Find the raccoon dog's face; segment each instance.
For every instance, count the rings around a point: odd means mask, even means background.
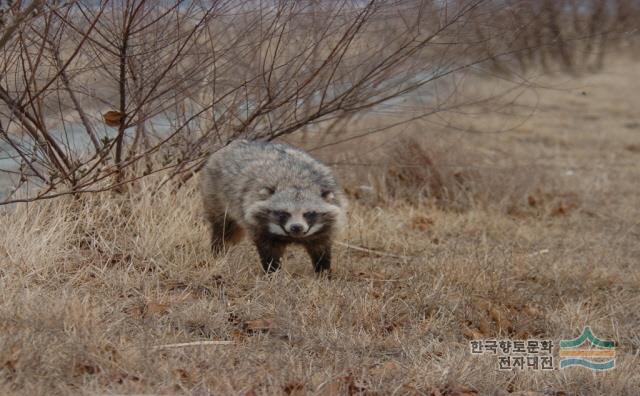
[[[315,192],[293,188],[277,191],[272,188],[265,187],[258,192],[259,201],[250,207],[247,213],[247,221],[268,234],[296,239],[302,239],[320,235],[331,230],[341,212],[333,192],[328,190]]]

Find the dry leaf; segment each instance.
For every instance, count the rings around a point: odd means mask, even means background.
[[[244,332],[240,330],[237,329],[232,331],[231,336],[234,342],[235,341],[236,343],[240,343],[244,342],[247,337],[247,334]]]
[[[284,393],[288,395],[304,395],[305,393],[304,388],[304,384],[297,382],[293,382],[284,386],[283,389]]]
[[[418,216],[414,216],[411,220],[410,227],[417,230],[424,231],[428,230],[430,227],[434,225],[434,221],[428,217],[423,215],[416,215]]]
[[[317,392],[318,395],[323,396],[339,396],[343,394],[343,392],[341,392],[341,387],[342,389],[341,382],[337,379],[330,382],[324,384]]]
[[[491,306],[491,305],[488,301],[479,299],[477,300],[475,300],[473,304],[475,306],[476,310],[489,310]]]
[[[633,152],[640,153],[640,144],[630,144],[625,147],[627,151]]]
[[[498,327],[499,330],[508,331],[513,330],[513,326],[511,322],[507,319],[503,313],[494,307],[490,307],[489,313],[491,317]]]
[[[443,393],[444,395],[449,396],[474,396],[478,395],[478,391],[475,390],[469,387],[462,385],[454,385],[452,386],[447,388]]]
[[[442,392],[438,389],[436,388],[432,388],[431,392],[428,394],[431,396],[442,396]]]
[[[488,322],[485,318],[480,318],[479,320],[478,329],[482,335],[487,336],[491,333],[491,328]]]
[[[166,304],[154,303],[152,302],[147,304],[147,312],[149,313],[161,315],[165,314],[169,312],[169,306]]]
[[[189,382],[191,381],[191,377],[190,373],[186,370],[182,368],[177,368],[172,371],[175,377],[175,378],[182,382]]]
[[[131,316],[136,318],[140,318],[144,316],[146,307],[144,303],[142,302],[137,301],[133,301],[125,306],[123,309],[123,312]]]
[[[180,280],[167,280],[163,282],[162,286],[168,290],[171,291],[179,291],[181,292],[190,290],[189,289],[189,285],[186,283]]]
[[[404,327],[409,321],[409,315],[405,313],[401,313],[403,314],[400,314],[393,320],[385,323],[385,326],[383,327],[386,332],[392,332],[394,329]]]
[[[370,373],[375,376],[381,377],[394,371],[400,368],[400,366],[397,362],[393,360],[388,360],[390,361],[387,361],[382,364],[378,365],[371,369],[370,368]]]
[[[109,111],[103,114],[103,118],[106,124],[113,127],[119,126],[123,117],[123,114],[117,111]]]
[[[243,322],[243,327],[246,331],[251,332],[267,332],[273,330],[275,327],[273,319],[267,318],[258,319]]]
[[[92,375],[99,373],[101,371],[100,367],[90,364],[88,364],[76,363],[73,369],[73,375],[75,376]]]
[[[477,331],[477,330],[469,328],[464,328],[463,333],[466,338],[475,340],[484,338],[484,335]]]
[[[366,272],[362,271],[361,271],[357,273],[357,276],[360,277],[364,278],[368,280],[384,280],[388,277],[384,274],[379,272],[373,271]]]

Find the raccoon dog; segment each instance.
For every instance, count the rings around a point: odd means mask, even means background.
[[[346,199],[330,169],[303,151],[284,144],[239,140],[212,154],[208,161],[201,177],[201,185],[205,214],[210,225],[212,250],[217,254],[229,243],[239,241],[245,230],[255,243],[264,271],[268,273],[275,271],[280,267],[281,258],[288,244],[298,244],[304,246],[311,259],[315,272],[329,271],[331,263],[331,246],[333,237],[344,223]]]

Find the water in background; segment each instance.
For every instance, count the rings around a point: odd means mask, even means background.
[[[366,110],[367,114],[379,117],[387,115],[409,117],[413,114],[423,113],[435,100],[434,93],[427,87],[423,87],[407,95],[391,99],[370,109]],[[90,157],[94,152],[94,147],[82,124],[78,122],[66,122],[62,128],[52,128],[52,135],[64,149],[73,152],[75,157],[79,153]],[[0,203],[10,194],[20,177],[19,173],[21,160],[16,151],[5,140],[0,140]],[[145,126],[151,136],[161,138],[176,130],[175,121],[177,117],[167,114],[161,114],[148,119]],[[101,122],[91,124],[99,140],[115,137],[118,130]],[[32,151],[34,140],[24,134],[22,144],[27,151]],[[424,80],[433,77],[433,73],[425,73],[416,76],[416,80]],[[125,131],[125,139],[130,139],[134,131],[134,127]],[[40,187],[32,184],[31,188],[37,189]],[[198,123],[197,118],[191,122]],[[315,126],[320,131],[322,127]]]
[[[86,156],[92,156],[95,149],[82,123],[66,122],[62,128],[51,129],[51,134],[63,150]],[[10,194],[19,180],[19,175],[21,159],[16,150],[4,140],[0,140],[0,202]],[[147,121],[148,129],[158,136],[169,133],[172,129],[168,116],[159,115]],[[99,141],[114,138],[117,134],[117,129],[101,123],[97,124],[93,123],[93,127]],[[19,144],[26,151],[33,151],[34,140],[25,134],[22,138],[17,138]],[[125,131],[125,140],[130,138],[135,128],[131,128]],[[32,187],[37,189],[38,185]]]

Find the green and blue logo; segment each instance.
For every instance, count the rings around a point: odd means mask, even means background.
[[[590,327],[585,327],[580,336],[574,339],[560,341],[560,349],[559,353],[560,359],[560,368],[562,369],[573,366],[580,366],[597,371],[609,370],[615,368],[615,345],[614,341],[600,339],[594,335]]]

